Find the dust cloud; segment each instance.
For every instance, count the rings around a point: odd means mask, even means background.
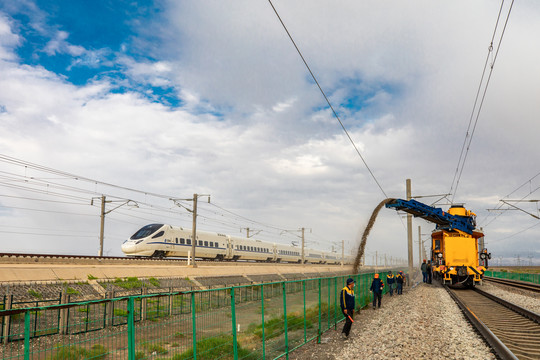
[[[391,202],[395,200],[394,198],[387,198],[379,203],[374,209],[367,225],[363,232],[361,240],[355,260],[353,267],[353,274],[357,274],[359,269],[361,260],[364,254],[365,247],[368,236],[374,224],[380,210],[384,205]]]

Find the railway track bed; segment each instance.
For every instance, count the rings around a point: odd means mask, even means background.
[[[516,288],[533,292],[540,293],[540,285],[538,284],[530,283],[522,281],[510,280],[491,277],[484,277],[484,281],[490,282],[492,283],[499,284]]]
[[[501,359],[540,359],[540,315],[529,311],[480,290],[451,289],[446,288],[465,314],[494,350]]]

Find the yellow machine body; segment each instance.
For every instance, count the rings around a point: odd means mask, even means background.
[[[483,232],[474,230],[471,235],[459,230],[434,230],[431,235],[432,245],[431,259],[433,264],[432,268],[435,278],[439,278],[444,283],[456,285],[472,286],[481,281],[486,268],[480,264],[478,240],[484,236]],[[467,216],[476,215],[462,207],[451,208],[448,212],[454,215]]]

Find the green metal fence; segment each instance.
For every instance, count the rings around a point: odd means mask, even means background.
[[[288,281],[205,290],[129,296],[119,298],[18,309],[0,310],[3,328],[0,349],[0,359],[162,359],[267,359],[288,358],[290,352],[312,340],[320,341],[322,333],[334,327],[343,319],[339,304],[339,294],[349,276]],[[369,289],[374,273],[365,273],[352,276],[356,282],[355,289],[358,309],[367,305],[371,300]]]
[[[485,276],[504,279],[514,280],[534,283],[536,284],[540,284],[540,274],[518,273],[504,272],[486,271]]]

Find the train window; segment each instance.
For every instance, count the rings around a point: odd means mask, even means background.
[[[153,233],[163,226],[163,224],[150,224],[152,225],[147,225],[137,231],[137,232],[129,239],[134,240],[150,236]]]
[[[203,246],[203,241],[199,240],[199,246]]]
[[[191,239],[186,239],[186,243],[187,245],[191,245]]]
[[[177,237],[175,240],[177,244],[179,243],[179,239]]]
[[[208,246],[208,241],[204,241],[204,246],[208,247],[206,246]]]
[[[215,242],[215,246],[217,249],[218,245],[218,242]]]
[[[214,247],[214,246],[213,242],[208,243],[210,244],[210,247]]]
[[[180,244],[185,244],[185,239],[184,238],[180,238]]]
[[[433,250],[440,250],[440,240],[435,240],[435,249]]]
[[[153,236],[152,235],[152,239],[163,236],[164,235],[164,231],[161,231],[159,232]]]

